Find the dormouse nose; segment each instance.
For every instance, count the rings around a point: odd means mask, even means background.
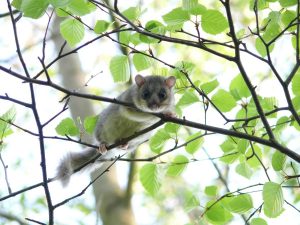
[[[155,109],[160,107],[160,103],[158,99],[154,97],[152,98],[148,101],[148,107],[151,109]]]

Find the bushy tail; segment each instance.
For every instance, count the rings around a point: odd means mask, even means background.
[[[62,159],[57,169],[57,172],[56,179],[60,180],[63,186],[66,186],[69,182],[71,176],[75,169],[78,168],[87,162],[98,154],[96,150],[92,148],[88,148],[81,152],[77,153],[70,153]],[[91,164],[87,166],[84,168],[88,168],[92,166],[93,165]]]

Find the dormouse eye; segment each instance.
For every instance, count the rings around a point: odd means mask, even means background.
[[[142,98],[145,100],[149,99],[150,95],[149,89],[148,91],[147,89],[143,91],[142,94]]]
[[[161,100],[166,98],[167,93],[166,93],[165,89],[161,89],[158,95],[158,96]]]

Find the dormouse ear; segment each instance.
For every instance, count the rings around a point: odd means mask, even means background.
[[[165,82],[167,86],[167,87],[171,88],[175,85],[176,81],[176,78],[173,76],[168,77],[165,81]]]
[[[138,87],[141,87],[145,82],[145,78],[141,75],[137,74],[135,77],[135,81]]]

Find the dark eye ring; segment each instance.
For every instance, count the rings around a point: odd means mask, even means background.
[[[142,98],[145,100],[149,98],[150,96],[150,94],[149,90],[144,90],[142,93]]]
[[[166,92],[163,88],[159,93],[158,95],[160,99],[164,99],[166,96]]]

